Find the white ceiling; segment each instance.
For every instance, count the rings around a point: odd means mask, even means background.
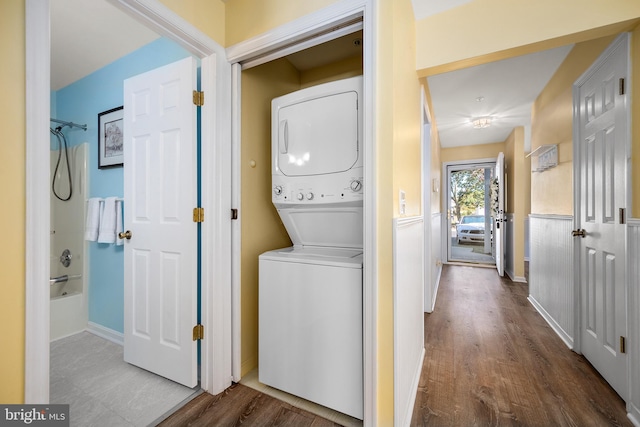
[[[442,147],[448,147],[504,141],[514,127],[529,124],[532,103],[569,51],[570,46],[430,77],[428,81],[433,103],[433,111],[439,131]],[[105,0],[56,0],[51,2],[51,89],[57,90],[82,78],[159,37]],[[330,54],[346,57],[362,46],[355,47],[351,38],[345,37],[339,42],[334,42],[328,52],[315,51],[306,58],[302,52],[291,56],[291,62],[303,68],[317,64],[317,60]],[[416,19],[421,19],[467,3],[473,0],[412,0]],[[494,119],[491,127],[484,129],[473,129],[470,123],[471,118],[490,114]],[[350,53],[339,53],[340,46],[350,49]],[[475,101],[477,97],[484,97],[483,103]]]
[[[105,0],[53,0],[51,4],[51,90],[58,90],[88,75],[123,56],[145,45],[160,36],[149,30]]]

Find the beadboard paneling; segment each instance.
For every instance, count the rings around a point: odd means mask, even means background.
[[[570,348],[573,348],[574,338],[574,311],[573,242],[571,234],[574,219],[570,216],[544,215],[530,215],[529,225],[530,231],[529,299],[532,304]]]
[[[424,356],[424,319],[423,308],[424,276],[424,222],[422,216],[393,219],[393,246],[394,304],[394,389],[395,425],[404,426],[410,423]]]

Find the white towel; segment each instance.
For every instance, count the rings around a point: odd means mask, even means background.
[[[100,222],[98,238],[98,243],[110,243],[112,244],[116,242],[116,197],[109,197],[105,199],[104,204],[100,218]]]
[[[87,203],[87,213],[85,229],[85,240],[90,241],[96,241],[98,237],[98,233],[100,221],[100,203],[102,199],[98,198],[90,198]]]
[[[116,235],[121,232],[124,231],[123,228],[123,216],[122,218],[123,212],[123,206],[122,201],[118,200],[116,202]],[[116,241],[116,245],[123,245],[124,243],[124,239],[117,238]]]

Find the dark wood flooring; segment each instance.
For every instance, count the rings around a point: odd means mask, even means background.
[[[306,411],[299,409],[260,392],[240,384],[234,384],[222,393],[214,396],[207,393],[201,394],[158,425],[163,427],[180,426],[225,426],[271,426],[310,427],[338,427],[339,425]]]
[[[444,266],[434,313],[425,315],[425,359],[412,419],[411,426],[632,426],[626,415],[624,402],[584,358],[568,349],[527,300],[528,286],[500,278],[494,269],[454,266]]]
[[[500,278],[494,269],[458,266],[444,266],[435,312],[425,315],[425,342],[426,354],[412,419],[411,426],[633,426],[626,417],[624,402],[620,398],[583,357],[569,350],[527,300],[528,286]],[[338,425],[237,383],[219,395],[202,394],[164,421],[161,426],[297,426],[329,427]]]

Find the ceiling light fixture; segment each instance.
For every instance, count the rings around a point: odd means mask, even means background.
[[[471,123],[472,123],[474,128],[479,129],[486,128],[490,126],[491,124],[491,117],[481,117],[473,119],[472,119]]]

